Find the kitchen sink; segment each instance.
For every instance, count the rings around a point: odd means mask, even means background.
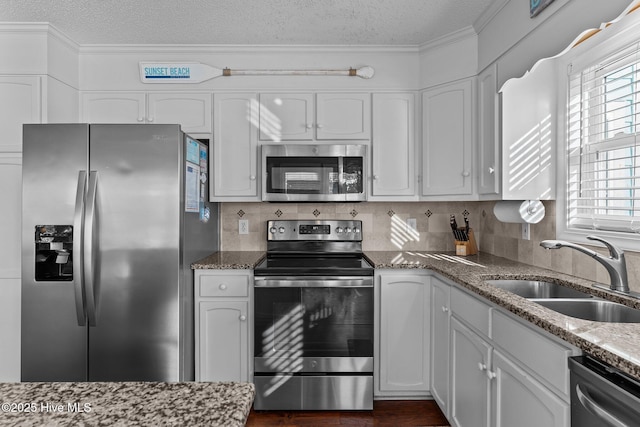
[[[588,320],[602,322],[640,323],[640,310],[607,300],[602,300],[598,298],[592,299],[547,299],[534,301],[537,303],[552,310],[568,316]]]
[[[561,285],[555,283],[539,280],[505,279],[487,280],[486,283],[508,291],[525,298],[531,299],[564,298],[593,298],[590,294]]]

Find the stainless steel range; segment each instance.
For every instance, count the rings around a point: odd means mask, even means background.
[[[257,393],[254,405],[255,410],[371,410],[373,406],[373,323],[374,303],[373,268],[362,255],[362,221],[348,220],[278,220],[268,222],[267,255],[265,260],[255,268],[254,381]]]

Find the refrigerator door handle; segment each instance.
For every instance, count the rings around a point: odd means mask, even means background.
[[[75,259],[73,263],[74,290],[75,296],[75,301],[78,326],[85,326],[86,320],[84,287],[83,266],[83,234],[85,201],[86,179],[86,171],[79,171],[76,196],[73,227],[74,225],[73,248],[73,255]]]
[[[97,171],[91,171],[89,175],[89,186],[87,196],[85,220],[83,236],[84,253],[83,256],[84,278],[86,301],[86,309],[88,320],[90,326],[96,326],[98,296],[94,274],[94,231],[96,215],[96,196],[98,176]]]

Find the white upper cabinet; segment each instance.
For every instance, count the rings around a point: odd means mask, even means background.
[[[257,133],[258,101],[256,93],[214,94],[214,132],[212,156],[211,155],[210,192],[212,201],[259,201],[258,168],[258,138]]]
[[[22,125],[25,123],[40,123],[42,111],[41,100],[41,88],[40,77],[26,76],[0,76],[0,133],[3,137],[0,141],[0,151],[21,151],[22,141]]]
[[[281,94],[265,93],[260,95],[260,140],[279,142],[287,140],[309,140],[313,139],[314,133],[314,115],[313,94],[309,93]]]
[[[432,196],[448,196],[473,195],[473,169],[472,165],[473,157],[473,79],[466,79],[460,81],[435,87],[424,92],[422,96],[423,120],[422,171],[422,196],[428,198]]]
[[[371,118],[370,95],[357,93],[351,94],[317,93],[316,116],[316,138],[320,140],[343,139],[370,139]]]
[[[478,75],[478,100],[477,104],[478,130],[478,194],[487,198],[496,198],[500,192],[500,141],[498,129],[499,107],[499,99],[497,89],[497,64],[494,64]]]
[[[370,94],[342,94],[324,93],[315,95],[311,93],[261,93],[260,98],[260,140],[277,142],[291,140],[347,140],[370,139]]]
[[[81,106],[82,122],[91,123],[144,123],[146,120],[146,98],[144,93],[86,93],[82,94],[82,102]]]
[[[212,133],[212,108],[211,93],[171,93],[113,92],[89,92],[82,95],[82,121],[89,123],[149,123],[180,124],[183,131],[189,133]]]
[[[184,93],[180,94],[168,93],[151,93],[147,95],[148,99],[148,120],[153,123],[159,123],[168,124],[177,123],[181,124],[182,130],[188,133],[211,133],[212,127],[212,102],[210,93]]]
[[[382,201],[393,197],[399,200],[406,200],[416,194],[414,118],[415,110],[415,95],[411,93],[383,93],[373,95],[372,113],[373,117],[372,148],[371,152],[372,178],[371,196],[368,200],[375,200],[378,196]]]

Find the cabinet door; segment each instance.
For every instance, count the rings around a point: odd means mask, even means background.
[[[541,384],[535,380],[498,351],[493,352],[493,371],[496,375],[492,385],[492,426],[499,427],[517,426],[522,427],[567,427],[570,423],[570,405],[562,400]]]
[[[481,73],[478,77],[478,148],[478,193],[482,195],[498,195],[500,190],[500,150],[498,126],[499,99],[497,91],[497,65],[494,64]]]
[[[490,384],[488,376],[488,370],[491,366],[490,353],[492,348],[476,334],[462,324],[453,315],[451,322],[451,395],[450,420],[458,427],[478,427],[489,426],[489,402]]]
[[[196,376],[197,381],[248,381],[248,365],[249,361],[248,348],[248,302],[242,301],[201,301],[198,308],[199,312],[198,351],[199,358]]]
[[[21,237],[22,162],[20,153],[0,153],[0,208],[0,233],[3,242],[0,248],[0,340],[2,344],[0,348],[0,382],[20,382],[21,308]]]
[[[82,104],[81,108],[82,116],[82,122],[89,123],[142,123],[146,122],[146,98],[144,93],[139,92],[125,93],[103,92],[95,92],[82,94]]]
[[[257,136],[258,116],[258,106],[257,95],[250,93],[239,93],[235,94],[214,94],[214,130],[213,153],[211,160],[212,165],[210,190],[212,201],[223,201],[228,200],[258,201],[258,185],[257,181],[258,171],[257,165],[258,153]]]
[[[430,294],[429,277],[411,276],[380,275],[380,324],[379,389],[382,393],[398,391],[427,392],[429,384],[429,332]]]
[[[264,93],[260,95],[259,123],[260,133],[260,140],[272,141],[277,142],[288,140],[309,140],[313,139],[314,133],[314,121],[313,123],[314,113],[313,93],[283,94]]]
[[[422,167],[423,185],[422,196],[447,195],[471,195],[473,190],[472,181],[473,177],[472,162],[473,137],[472,132],[473,121],[472,116],[472,79],[445,85],[423,92],[423,160]]]
[[[366,140],[370,138],[371,117],[370,94],[338,94],[322,93],[317,95],[316,102],[316,138],[320,140],[345,139],[343,140],[356,139]]]
[[[415,196],[415,170],[414,110],[415,98],[413,93],[399,93],[395,94],[373,94],[373,113],[372,158],[372,196]]]
[[[431,284],[431,385],[430,390],[432,395],[445,415],[449,416],[449,386],[450,356],[450,286],[434,277],[431,277]]]
[[[148,95],[148,110],[147,121],[151,123],[180,124],[183,131],[189,133],[210,133],[212,121],[212,107],[211,94],[202,93],[182,94],[153,93]]]
[[[0,134],[2,137],[0,140],[0,151],[9,152],[17,152],[21,151],[22,143],[22,125],[25,123],[40,123],[42,110],[41,105],[41,86],[39,77],[7,76],[0,76]]]

